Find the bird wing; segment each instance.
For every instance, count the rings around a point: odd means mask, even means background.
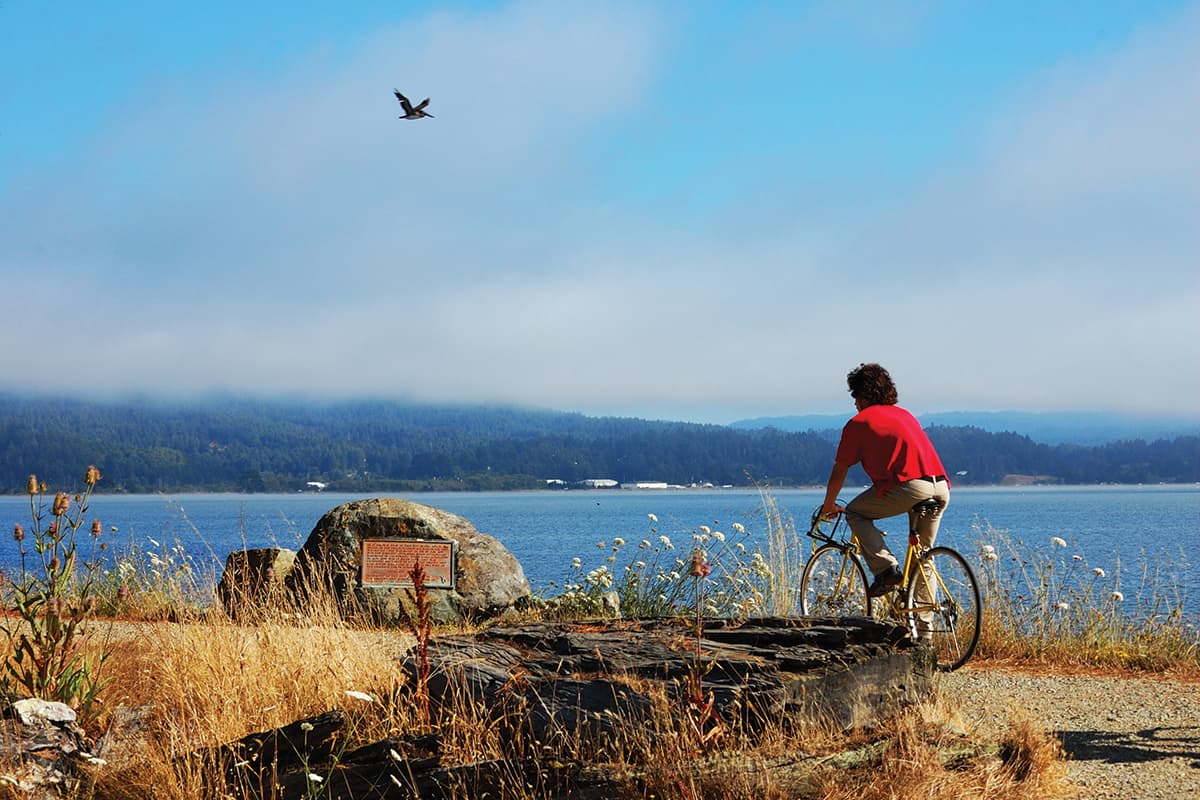
[[[430,98],[426,98],[418,104],[415,108],[419,111],[424,109],[428,104],[430,102]]]
[[[393,89],[394,93],[406,113],[412,113],[413,108],[409,100],[398,90]]]

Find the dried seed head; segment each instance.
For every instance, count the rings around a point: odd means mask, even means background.
[[[17,523],[14,527],[13,536],[14,540],[18,542],[23,541],[24,537],[24,530],[21,524]]]
[[[89,486],[93,486],[102,478],[100,471],[93,465],[89,465],[85,474],[85,483]]]
[[[97,537],[101,535],[102,529],[101,522],[98,518],[94,519],[91,528],[91,532],[92,536]]]
[[[55,516],[61,516],[67,513],[71,500],[69,495],[64,492],[57,492],[52,508],[52,514]]]
[[[36,475],[30,474],[28,478],[26,492],[30,495],[37,495],[39,492],[39,484]]]

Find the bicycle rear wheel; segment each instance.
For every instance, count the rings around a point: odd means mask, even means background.
[[[951,672],[965,664],[975,650],[979,640],[982,618],[982,609],[979,590],[973,572],[963,556],[948,547],[935,547],[923,555],[920,562],[922,569],[914,574],[908,586],[906,595],[907,621],[911,634],[915,639],[929,643],[934,648],[937,669]]]
[[[832,544],[826,544],[816,550],[805,566],[800,582],[801,610],[803,615],[844,617],[849,616],[870,616],[871,601],[866,592],[867,584],[863,567],[851,551]]]

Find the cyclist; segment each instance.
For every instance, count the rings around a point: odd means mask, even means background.
[[[902,581],[903,575],[897,559],[885,544],[883,534],[875,525],[876,520],[904,514],[920,501],[937,498],[941,507],[936,514],[926,514],[918,522],[917,533],[922,546],[932,547],[937,534],[942,511],[949,502],[950,485],[937,452],[914,416],[899,406],[897,390],[887,370],[878,364],[861,364],[847,374],[847,383],[858,412],[843,428],[821,511],[824,516],[842,511],[859,544],[863,556],[874,577],[867,594],[873,597],[882,595]],[[848,503],[844,509],[836,502],[850,468],[859,462],[873,484]]]

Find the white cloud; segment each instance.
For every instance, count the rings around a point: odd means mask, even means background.
[[[655,409],[738,409],[732,416],[846,409],[844,373],[863,359],[888,364],[913,408],[1106,407],[1189,410],[1200,376],[1177,365],[1197,338],[1200,167],[1200,80],[1197,13],[1139,33],[1123,47],[1037,75],[979,131],[976,150],[890,198],[838,216],[821,213],[819,190],[782,191],[756,154],[747,154],[761,177],[725,186],[709,217],[655,215],[604,189],[595,138],[638,123],[672,42],[661,20],[637,7],[527,3],[475,16],[441,13],[409,26],[381,30],[348,54],[316,49],[272,75],[175,76],[155,85],[86,151],[0,192],[0,273],[11,296],[28,299],[10,309],[10,325],[36,334],[41,359],[18,347],[0,351],[0,369],[14,381],[57,390],[79,380],[95,388],[185,391],[212,387],[401,394],[436,400],[498,400],[564,408],[655,415]],[[417,99],[430,95],[435,120],[398,121],[393,85]],[[85,344],[88,357],[65,371],[56,358]],[[74,307],[50,322],[51,294]],[[792,207],[801,195],[817,214]]]

